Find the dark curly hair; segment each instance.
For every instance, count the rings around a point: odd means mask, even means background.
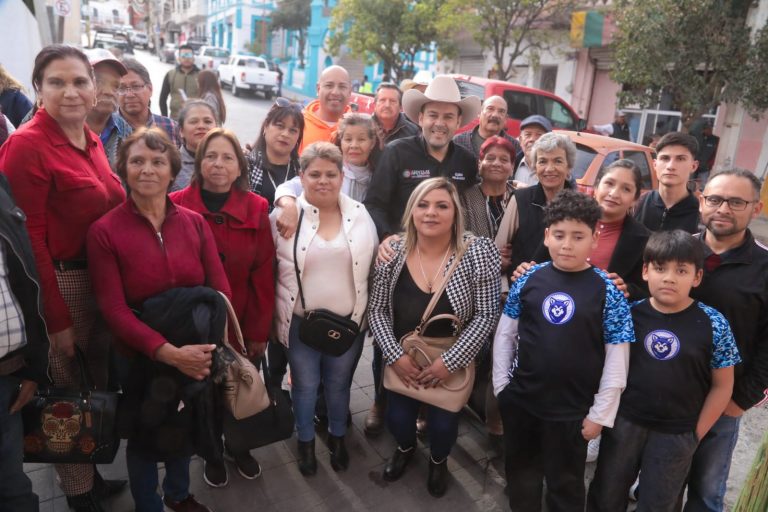
[[[559,192],[555,197],[544,209],[544,227],[547,228],[556,223],[567,220],[571,220],[584,223],[589,226],[593,232],[601,216],[601,210],[594,198],[573,190],[566,189]]]

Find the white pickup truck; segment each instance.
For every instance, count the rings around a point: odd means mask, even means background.
[[[196,52],[195,59],[195,64],[200,69],[208,69],[212,71],[217,71],[220,65],[226,62],[230,56],[230,51],[224,48],[209,46],[203,46]]]
[[[221,64],[218,69],[220,82],[223,88],[227,85],[234,96],[238,96],[243,91],[259,92],[268,100],[279,93],[278,73],[269,69],[268,63],[265,59],[251,55],[235,54],[229,58],[226,62]]]

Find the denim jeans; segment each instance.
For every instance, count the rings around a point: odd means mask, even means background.
[[[135,505],[136,512],[163,512],[164,508],[161,498],[157,493],[158,481],[158,472],[157,463],[153,458],[149,458],[144,454],[133,449],[129,440],[126,452],[126,458],[131,492]],[[162,483],[163,494],[171,501],[177,502],[186,499],[189,495],[190,477],[189,468],[191,457],[183,457],[164,461],[165,469],[165,476]]]
[[[351,380],[363,341],[363,332],[350,349],[342,355],[337,357],[324,354],[304,344],[299,337],[299,327],[301,318],[294,314],[289,331],[289,339],[288,358],[291,371],[293,405],[299,442],[307,442],[314,439],[314,418],[318,389],[322,381],[327,409],[330,434],[340,437],[346,435],[350,396]]]
[[[587,512],[608,512],[628,509],[628,492],[640,469],[640,482],[642,487],[637,508],[637,512],[672,512],[677,510],[679,496],[685,484],[693,455],[698,445],[694,431],[677,434],[668,434],[649,429],[628,420],[618,415],[613,428],[603,430],[597,469],[588,494]]]
[[[416,446],[416,421],[420,409],[423,403],[417,400],[392,391],[387,391],[387,407],[386,418],[388,427],[401,448]],[[448,456],[457,439],[458,433],[459,413],[451,412],[428,404],[427,409],[427,434],[433,459],[440,461]]]
[[[724,507],[724,499],[733,451],[737,442],[741,418],[722,415],[700,443],[694,455],[689,477],[687,500],[684,508],[684,512],[721,512]]]
[[[23,427],[20,413],[9,414],[10,407],[15,400],[20,382],[16,377],[8,376],[0,376],[0,476],[0,512],[37,512],[39,508],[38,496],[33,493],[31,481],[23,471]]]

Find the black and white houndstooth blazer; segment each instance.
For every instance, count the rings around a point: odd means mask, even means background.
[[[445,352],[442,357],[447,369],[452,372],[468,366],[483,347],[496,326],[500,311],[500,255],[492,239],[474,236],[457,268],[452,275],[446,288],[449,301],[457,317],[461,320],[463,329],[453,347]],[[370,294],[368,318],[375,339],[381,348],[387,364],[392,364],[404,354],[399,342],[395,337],[393,329],[393,311],[392,304],[395,286],[407,259],[403,242],[394,242],[390,244],[397,254],[390,262],[375,266],[373,287]],[[447,269],[452,263],[456,255],[451,255],[446,264]]]

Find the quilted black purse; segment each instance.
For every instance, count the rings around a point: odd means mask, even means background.
[[[297,261],[297,247],[301,224],[304,213],[302,209],[294,237],[293,254],[294,264],[299,290],[299,295],[302,307],[305,312],[299,328],[299,336],[302,342],[312,348],[322,353],[337,357],[343,355],[353,345],[359,334],[359,325],[349,318],[337,314],[326,309],[306,310],[300,274]]]
[[[120,394],[116,392],[95,390],[81,350],[75,346],[76,359],[80,370],[81,382],[80,389],[52,388],[38,390],[33,398],[21,411],[24,428],[24,463],[112,463],[119,447],[119,440],[116,428],[116,412]]]

